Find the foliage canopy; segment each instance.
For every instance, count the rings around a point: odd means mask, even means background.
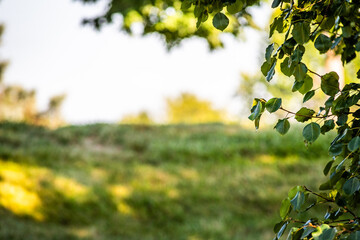
[[[83,20],[84,24],[90,25],[99,30],[105,25],[113,23],[119,14],[122,19],[120,25],[120,29],[130,34],[134,32],[132,28],[134,23],[140,23],[143,27],[143,34],[158,33],[164,38],[167,44],[168,48],[170,48],[187,38],[194,36],[200,37],[206,39],[211,49],[223,46],[219,36],[220,32],[212,27],[209,21],[205,22],[209,17],[214,17],[213,24],[219,29],[224,30],[236,36],[240,34],[240,26],[249,26],[256,27],[252,20],[251,16],[247,9],[250,6],[258,5],[260,0],[248,0],[235,2],[235,0],[215,0],[210,1],[206,0],[184,0],[186,1],[177,0],[109,0],[105,11],[97,16],[87,18]],[[85,3],[93,3],[104,2],[103,0],[76,0]],[[225,15],[219,12],[224,6],[229,6]],[[193,12],[198,19],[197,21],[194,19]]]

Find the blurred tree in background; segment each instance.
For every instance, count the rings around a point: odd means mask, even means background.
[[[195,95],[188,93],[182,93],[179,97],[173,98],[169,98],[166,100],[167,106],[167,122],[172,124],[177,123],[185,123],[190,124],[216,122],[222,122],[226,121],[225,117],[226,115],[224,110],[215,109],[209,101],[199,99]]]
[[[135,124],[148,125],[156,123],[153,120],[150,115],[147,111],[142,111],[137,114],[130,114],[126,115],[121,119],[120,123],[123,124]]]
[[[61,106],[64,99],[65,95],[54,96],[50,99],[48,109],[43,112],[38,112],[36,105],[36,90],[29,90],[25,89],[21,86],[13,85],[8,85],[4,83],[3,78],[4,73],[8,64],[8,61],[0,61],[0,121],[20,121],[35,124],[41,125],[49,127],[54,128],[58,127],[64,124],[61,115]],[[4,25],[0,25],[0,41],[2,35],[4,31]]]

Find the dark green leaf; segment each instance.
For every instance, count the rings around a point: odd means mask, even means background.
[[[275,8],[279,6],[281,2],[281,0],[274,0],[271,6],[273,8]]]
[[[303,84],[304,86],[304,81],[297,81],[295,80],[293,85],[292,88],[292,92],[295,92],[302,88]]]
[[[304,127],[303,132],[303,137],[304,137],[306,141],[310,142],[314,142],[319,136],[321,131],[320,128],[319,124],[312,122]]]
[[[281,98],[273,98],[268,101],[267,101],[265,106],[268,112],[272,113],[278,110],[281,106],[282,101]]]
[[[269,82],[273,77],[275,73],[275,69],[277,60],[278,59],[274,58],[273,59],[271,62],[269,70],[266,76],[266,80]]]
[[[348,115],[347,114],[343,114],[339,116],[338,115],[338,119],[336,123],[338,126],[342,126],[345,125],[348,119]]]
[[[332,46],[332,42],[331,42],[330,38],[323,34],[320,34],[315,41],[315,48],[319,50],[321,54],[327,52],[330,48]]]
[[[350,195],[354,194],[355,192],[359,190],[360,186],[360,182],[358,178],[354,177],[349,179],[344,183],[343,188],[343,190],[345,194]]]
[[[280,119],[282,120],[278,120],[277,125],[276,123],[275,129],[282,135],[286,134],[288,131],[290,127],[290,124],[288,120],[286,119]]]
[[[335,96],[335,94],[339,92],[339,77],[337,73],[335,72],[331,72],[329,73],[324,75],[321,79],[321,88],[324,93],[330,96]]]
[[[312,118],[312,117],[315,112],[314,110],[306,108],[307,107],[303,107],[296,113],[295,118],[298,122],[304,122]]]
[[[287,217],[291,210],[291,204],[289,199],[287,198],[283,200],[281,204],[280,211],[280,216],[283,220]]]
[[[315,90],[313,90],[308,92],[307,92],[304,97],[303,99],[303,103],[304,103],[312,98],[315,94]]]
[[[332,160],[328,162],[325,167],[323,171],[324,175],[326,176],[329,172],[331,168],[333,163],[334,163],[334,160]]]
[[[360,79],[360,68],[357,72],[357,78]]]
[[[329,152],[330,156],[331,156],[335,157],[341,154],[343,150],[343,144],[341,143],[336,143],[332,145],[331,145],[329,149]]]
[[[300,45],[295,49],[295,50],[293,54],[291,56],[291,61],[296,63],[300,63],[303,56],[305,52],[305,50],[304,46]]]
[[[260,116],[261,112],[262,105],[260,101],[259,100],[253,109],[252,108],[251,114],[248,118],[253,121],[254,120]]]
[[[309,23],[303,22],[297,22],[299,23],[295,23],[294,26],[292,33],[293,37],[298,44],[304,44],[309,40],[310,36],[310,27]]]
[[[324,229],[320,234],[320,235],[314,237],[314,240],[333,240],[335,237],[336,233],[336,229],[334,228],[327,228],[329,229]]]
[[[335,125],[334,120],[327,120],[323,123],[325,124],[321,127],[321,133],[324,134],[329,131],[333,129],[334,129]]]
[[[308,70],[305,64],[303,63],[299,63],[299,64],[295,66],[293,75],[295,76],[296,81],[304,81],[305,77],[308,75],[306,74]]]
[[[293,74],[294,70],[294,65],[292,64],[291,63],[289,67],[289,57],[286,57],[282,63],[280,64],[281,72],[285,75],[289,77]]]
[[[280,239],[286,229],[286,228],[288,224],[288,222],[285,222],[284,224],[279,231],[277,235],[277,238]]]
[[[291,201],[291,205],[292,205],[295,211],[299,211],[305,200],[305,196],[303,192],[299,191]]]
[[[283,225],[284,225],[284,223],[286,222],[282,221],[278,223],[274,226],[273,231],[274,229],[274,233],[278,233]]]
[[[342,36],[345,38],[351,38],[352,36],[352,27],[348,25],[348,26],[343,27],[342,30]]]
[[[354,137],[348,144],[348,146],[347,146],[349,151],[353,152],[359,149],[360,145],[360,137],[358,136]]]
[[[267,62],[270,62],[272,53],[274,49],[274,44],[270,44],[266,49],[265,58]]]
[[[355,231],[357,232],[352,232],[347,239],[348,240],[360,240],[360,231]]]
[[[229,20],[226,15],[220,12],[216,14],[213,19],[213,26],[218,29],[222,31],[229,25]]]

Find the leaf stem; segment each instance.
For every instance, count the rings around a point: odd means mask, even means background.
[[[309,72],[316,75],[321,78],[323,76],[309,69],[308,70]]]

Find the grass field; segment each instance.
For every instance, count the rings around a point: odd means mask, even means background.
[[[248,240],[273,239],[272,226],[279,220],[278,209],[282,200],[292,186],[304,184],[313,189],[326,178],[322,176],[322,168],[329,159],[326,153],[330,139],[324,137],[308,148],[304,147],[299,128],[282,137],[272,130],[255,131],[242,129],[238,126],[213,125],[173,126],[126,126],[99,124],[80,126],[70,126],[53,131],[23,124],[1,123],[0,131],[0,239],[13,240],[69,240],[74,239],[115,240],[217,240],[244,239]]]

